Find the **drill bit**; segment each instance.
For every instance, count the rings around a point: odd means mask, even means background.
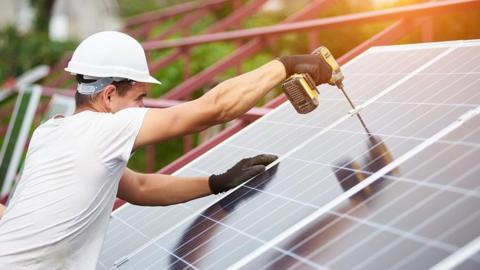
[[[353,110],[357,110],[355,106],[347,94],[344,89],[343,83],[342,82],[338,82],[340,83],[337,83],[337,87],[341,90],[342,93],[345,97]],[[371,133],[367,127],[360,114],[358,113],[356,113],[356,115],[366,132],[369,137],[371,136]]]

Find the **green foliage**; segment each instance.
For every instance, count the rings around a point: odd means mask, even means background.
[[[155,37],[161,34],[166,30],[173,26],[178,20],[178,16],[174,16],[162,22],[162,23],[155,26],[150,33],[150,36]],[[180,37],[180,33],[176,33],[168,37],[168,39],[174,38],[178,38]]]
[[[156,72],[154,76],[159,79],[163,83],[160,85],[155,85],[151,90],[148,97],[157,98],[166,93],[166,92],[182,82],[183,75],[182,62],[181,60],[177,60]]]
[[[235,45],[226,43],[212,43],[195,47],[190,53],[189,62],[191,75],[195,74],[209,67],[235,50]],[[162,85],[156,86],[153,87],[150,93],[150,97],[158,97],[180,84],[184,81],[184,70],[185,66],[184,59],[180,58],[154,73],[155,77],[162,81]],[[155,55],[152,55],[155,60],[166,54],[159,53]],[[231,70],[229,74],[230,76],[236,75]]]
[[[187,34],[192,35],[200,34],[201,33],[207,28],[213,24],[218,20],[221,19],[215,15],[209,14],[205,16],[204,16],[199,20],[192,24],[190,28],[186,31]]]
[[[191,50],[191,56],[190,60],[192,65],[192,70],[194,74],[195,74],[209,67],[226,56],[231,53],[235,50],[235,45],[231,43],[208,43],[210,44],[201,45],[196,47]]]
[[[161,6],[158,2],[160,1],[155,0],[143,0],[140,2],[136,0],[118,0],[118,2],[120,9],[120,14],[125,17],[128,17],[136,15],[154,10],[158,10]],[[167,2],[169,1],[164,1]]]
[[[286,16],[284,14],[278,13],[273,13],[268,16],[260,15],[256,14],[249,17],[242,23],[242,27],[245,28],[252,28],[264,26],[274,25],[284,20]]]
[[[17,76],[38,65],[43,64],[52,65],[56,63],[66,51],[74,49],[75,45],[73,42],[54,42],[49,40],[47,33],[40,32],[33,32],[24,34],[20,33],[14,28],[10,26],[0,30],[0,60],[0,82],[4,81],[8,78]]]
[[[49,31],[49,23],[55,0],[30,0],[30,3],[34,10],[35,15],[35,19],[33,25],[35,31],[38,32],[48,33]]]
[[[156,151],[154,152],[156,153],[155,158],[155,168],[158,169],[162,168],[181,156],[183,152],[183,140],[180,138],[176,139],[175,139],[164,142],[155,146]]]

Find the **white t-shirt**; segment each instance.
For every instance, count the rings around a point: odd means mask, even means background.
[[[24,171],[3,217],[0,221],[0,269],[94,269],[101,249],[113,204],[116,197],[119,181],[125,169],[147,108],[128,108],[115,113],[102,113],[90,111],[84,111],[65,118],[52,118],[37,128],[32,136],[27,154]]]

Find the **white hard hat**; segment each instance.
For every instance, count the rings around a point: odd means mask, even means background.
[[[162,83],[150,75],[144,50],[140,43],[129,35],[120,32],[112,31],[105,31],[96,33],[88,37],[76,48],[70,61],[65,69],[67,72],[95,77],[104,78],[109,77],[130,79],[134,81],[141,82],[161,84]]]

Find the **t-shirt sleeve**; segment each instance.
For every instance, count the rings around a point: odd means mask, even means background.
[[[127,108],[115,113],[108,113],[103,115],[98,124],[98,128],[100,129],[98,140],[98,147],[100,159],[109,167],[111,168],[120,161],[128,162],[136,138],[140,130],[146,112],[149,108]]]

